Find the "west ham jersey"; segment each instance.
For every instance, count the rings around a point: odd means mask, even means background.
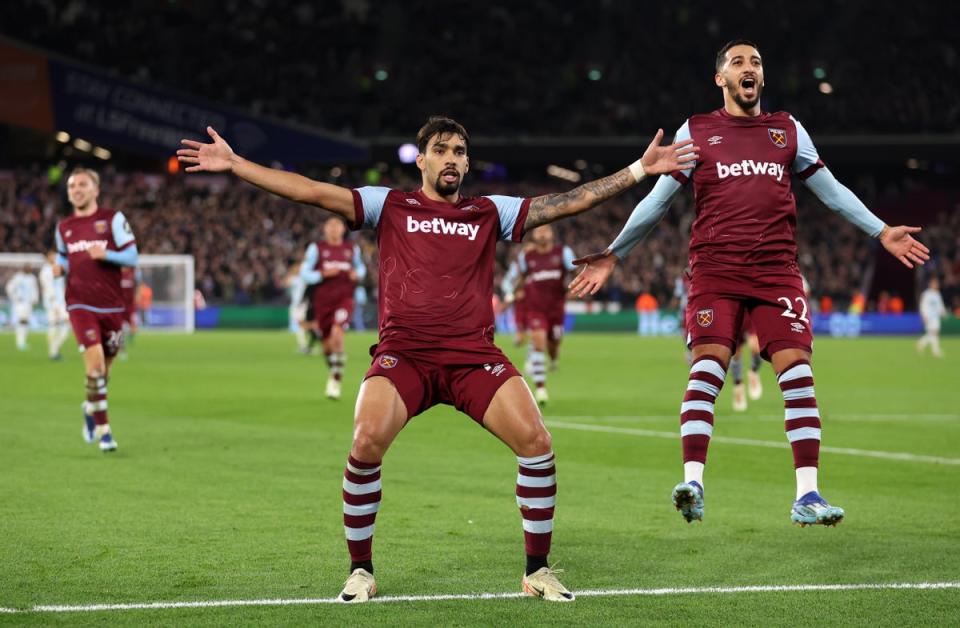
[[[354,245],[345,241],[337,245],[328,244],[324,241],[316,242],[317,250],[317,259],[314,269],[321,272],[336,269],[340,272],[334,276],[323,278],[317,287],[314,297],[317,301],[328,301],[333,303],[352,298],[355,286],[354,282],[350,279],[349,272],[354,269],[354,260],[357,254]]]
[[[462,198],[455,204],[432,200],[419,191],[410,193],[379,187],[366,187],[354,190],[355,218],[354,229],[375,228],[380,250],[379,283],[380,349],[459,349],[476,351],[484,345],[492,346],[494,319],[492,304],[495,244],[498,240],[521,241],[530,199],[501,196]]]
[[[82,217],[73,215],[62,220],[58,225],[56,232],[57,251],[68,259],[69,267],[67,275],[66,294],[67,309],[85,309],[100,312],[124,312],[124,300],[121,285],[121,266],[110,262],[92,259],[87,251],[97,245],[104,246],[107,250],[120,251],[135,245],[135,238],[129,224],[121,212],[99,207],[92,215]]]
[[[796,205],[791,184],[791,171],[804,180],[824,165],[807,133],[800,123],[786,112],[764,113],[756,117],[736,117],[720,109],[711,113],[691,116],[678,132],[675,141],[692,138],[700,148],[700,156],[692,175],[696,212],[690,239],[690,261],[695,273],[698,267],[776,265],[793,262],[796,257]],[[687,173],[675,172],[672,176],[683,184],[689,180]]]
[[[565,275],[567,271],[573,268],[572,261],[574,257],[572,250],[568,247],[556,245],[544,252],[540,252],[535,248],[521,253],[518,262],[520,269],[524,276],[524,291],[527,307],[533,311],[548,312],[558,309],[563,309],[566,295]]]

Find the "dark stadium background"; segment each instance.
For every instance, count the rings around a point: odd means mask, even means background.
[[[65,3],[20,0],[0,5],[0,251],[35,252],[48,245],[57,219],[66,212],[62,172],[83,163],[104,172],[104,203],[124,209],[137,231],[142,253],[191,253],[197,258],[197,287],[210,304],[283,304],[285,271],[317,234],[321,215],[238,185],[193,184],[169,162],[177,134],[201,135],[205,123],[223,121],[222,134],[247,156],[345,185],[381,184],[416,187],[416,167],[400,163],[397,152],[431,113],[446,113],[463,122],[472,134],[470,192],[536,195],[610,173],[635,159],[659,125],[671,134],[689,114],[719,108],[722,96],[713,84],[714,52],[727,40],[743,36],[758,43],[766,66],[765,110],[787,109],[806,125],[828,166],[885,220],[919,225],[935,256],[922,272],[903,269],[879,247],[798,186],[801,264],[818,306],[825,296],[842,312],[857,292],[866,295],[867,309],[884,311],[897,296],[911,310],[929,272],[939,275],[947,306],[960,312],[960,186],[957,179],[960,141],[960,12],[953,3],[851,2],[838,3],[578,2],[406,2],[355,0],[336,2],[142,2],[127,6],[77,0]],[[630,307],[638,294],[649,290],[663,307],[674,307],[673,287],[686,262],[686,238],[693,211],[690,193],[678,200],[656,233],[625,262],[600,298]],[[649,186],[645,184],[596,211],[556,225],[561,239],[581,254],[604,249]],[[125,91],[126,97],[98,103],[96,89],[77,77]],[[374,241],[367,234],[360,238],[369,263],[377,264]],[[503,244],[499,273],[514,252]],[[376,273],[370,273],[366,288],[376,298]],[[564,179],[546,174],[549,165],[559,166]],[[43,59],[46,75],[37,76],[37,59]]]

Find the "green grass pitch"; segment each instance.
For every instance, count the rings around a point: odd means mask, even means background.
[[[354,393],[369,363],[370,334],[350,334],[344,401],[323,399],[323,359],[295,354],[292,336],[278,332],[206,332],[192,336],[142,335],[110,381],[110,413],[120,451],[106,456],[80,439],[83,369],[71,339],[64,362],[46,360],[42,335],[31,336],[32,351],[17,353],[10,334],[0,335],[0,606],[20,611],[39,605],[80,605],[155,602],[327,598],[337,595],[348,566],[341,519],[340,479],[351,437]],[[729,384],[719,399],[715,436],[750,442],[714,442],[709,453],[705,522],[687,525],[669,503],[670,489],[682,478],[676,416],[688,373],[678,339],[574,334],[565,339],[559,370],[548,377],[551,402],[545,413],[557,453],[559,491],[553,554],[571,590],[588,590],[960,581],[960,339],[945,339],[946,359],[916,356],[910,338],[817,341],[814,368],[817,394],[824,420],[824,447],[852,449],[822,454],[821,492],[848,512],[846,522],[834,529],[792,527],[793,470],[782,427],[782,404],[772,371],[764,365],[765,396],[742,415],[730,412]],[[536,599],[432,600],[346,606],[324,604],[85,611],[0,613],[0,624],[263,625],[732,625],[955,625],[960,622],[960,590],[774,591],[580,597],[573,605],[548,604]],[[523,565],[522,533],[514,498],[516,463],[512,453],[468,418],[442,406],[411,421],[387,455],[383,470],[384,495],[374,545],[379,596],[516,593]],[[902,459],[876,458],[876,451],[909,454]],[[510,357],[522,365],[522,351],[509,346]]]

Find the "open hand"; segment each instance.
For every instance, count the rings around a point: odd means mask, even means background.
[[[699,147],[693,145],[695,141],[691,139],[665,146],[660,145],[664,135],[663,128],[659,130],[641,158],[641,163],[646,174],[650,176],[668,173],[680,170],[687,170],[693,168],[699,156]]]
[[[207,131],[213,141],[212,143],[203,143],[186,139],[180,141],[187,148],[182,148],[177,151],[178,161],[189,166],[185,168],[185,172],[222,172],[231,170],[234,153],[232,149],[212,127],[208,126]]]
[[[921,227],[898,226],[896,227],[885,227],[879,237],[880,241],[884,248],[903,263],[907,268],[914,268],[913,264],[922,265],[929,260],[929,249],[909,234],[921,231]]]
[[[585,266],[569,285],[570,293],[576,297],[596,294],[610,277],[619,259],[611,251],[607,250],[603,252],[589,255],[573,260],[574,265]]]
[[[87,252],[92,259],[97,260],[104,260],[106,257],[106,247],[100,245],[96,245],[89,248]]]

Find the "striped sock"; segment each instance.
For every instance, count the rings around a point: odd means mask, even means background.
[[[93,416],[95,424],[99,426],[108,424],[107,407],[107,378],[100,376],[87,376],[86,383],[87,412]]]
[[[683,458],[685,465],[692,462],[705,464],[709,442],[713,430],[715,401],[724,383],[725,371],[720,360],[716,357],[707,355],[697,358],[691,366],[688,384],[681,407],[680,426],[682,441]]]
[[[814,469],[818,468],[821,431],[820,415],[816,403],[812,370],[808,360],[798,360],[786,368],[778,377],[778,383],[782,389],[785,406],[785,431],[793,452],[795,469]],[[798,479],[802,476],[809,478],[809,470],[798,474]],[[816,475],[814,471],[813,478],[813,487],[809,490],[816,490]],[[809,484],[804,487],[798,487],[798,492],[804,488],[809,488]]]
[[[546,374],[545,359],[545,354],[540,351],[531,351],[529,355],[530,371],[530,375],[534,382],[537,388],[541,388],[545,387]]]
[[[339,353],[335,353],[329,354],[328,361],[330,368],[331,377],[336,381],[341,381],[346,359],[346,354],[341,352]]]
[[[738,385],[742,383],[743,379],[742,359],[737,356],[732,356],[729,366],[729,370],[732,376],[735,385]]]
[[[372,560],[372,543],[376,517],[381,499],[381,462],[370,463],[359,461],[349,455],[342,485],[344,527],[351,560],[357,562]]]
[[[517,503],[520,509],[524,533],[526,554],[530,556],[545,557],[549,554],[552,535],[556,490],[555,459],[552,451],[544,455],[533,457],[517,457],[519,465],[516,489]]]

